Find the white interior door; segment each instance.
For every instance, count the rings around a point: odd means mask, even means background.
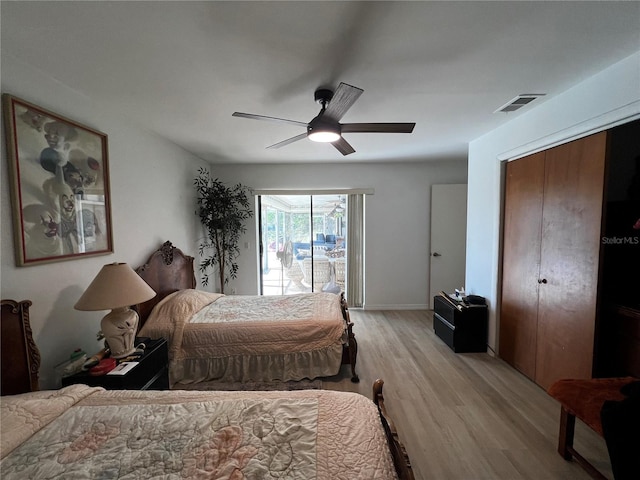
[[[430,287],[429,305],[433,310],[433,299],[441,290],[450,293],[456,288],[463,287],[465,280],[467,189],[467,184],[452,184],[448,185],[432,185],[431,190],[430,265]]]

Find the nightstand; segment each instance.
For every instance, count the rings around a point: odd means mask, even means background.
[[[145,352],[136,366],[124,375],[110,375],[92,376],[87,372],[82,372],[62,378],[62,387],[74,384],[83,384],[102,387],[109,390],[164,390],[169,389],[168,366],[168,348],[166,339],[161,338],[153,340],[145,340]],[[137,338],[136,344],[140,343]]]
[[[488,316],[488,309],[486,305],[475,305],[453,300],[445,292],[434,297],[434,311],[433,322],[436,335],[440,338],[456,353],[471,352],[486,352],[487,348]]]

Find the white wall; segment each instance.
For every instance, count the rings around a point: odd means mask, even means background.
[[[546,102],[497,129],[469,143],[468,212],[466,286],[469,293],[485,296],[490,305],[489,345],[495,349],[497,345],[497,322],[496,307],[499,301],[499,253],[501,220],[500,216],[502,184],[501,177],[501,162],[551,147],[640,117],[640,51]]]
[[[339,188],[373,188],[374,194],[365,198],[365,309],[428,309],[429,282],[430,222],[430,193],[432,184],[466,183],[466,160],[455,161],[393,164],[357,164],[339,163],[316,165],[277,165],[211,166],[211,174],[226,182],[239,182],[254,189],[316,189]],[[251,249],[241,252],[239,278],[230,285],[237,293],[252,294],[258,292],[256,237],[256,218],[254,218],[243,242],[250,241]]]
[[[73,305],[104,264],[116,261],[128,262],[134,268],[143,263],[152,251],[168,239],[190,255],[197,255],[197,240],[200,233],[199,221],[195,213],[195,194],[192,183],[201,161],[172,144],[131,125],[123,118],[64,86],[40,72],[26,66],[3,52],[1,92],[11,94],[107,134],[108,138],[114,254],[89,258],[19,268],[15,266],[12,216],[3,128],[0,193],[1,203],[0,244],[1,259],[0,298],[19,300],[29,299],[34,302],[30,310],[34,338],[42,354],[41,385],[45,388],[54,387],[56,382],[52,367],[67,358],[74,349],[79,347],[92,354],[101,347],[95,339],[101,318],[108,312],[81,312],[73,309]]]

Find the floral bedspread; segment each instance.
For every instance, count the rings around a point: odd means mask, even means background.
[[[173,391],[159,392],[109,391],[81,386],[73,386],[54,392],[41,392],[35,402],[40,402],[45,415],[57,409],[56,404],[64,404],[63,413],[45,425],[38,425],[38,410],[24,398],[2,397],[3,449],[8,445],[4,438],[14,435],[23,436],[18,444],[8,446],[0,464],[0,474],[3,479],[141,479],[152,478],[175,479],[359,479],[392,479],[396,477],[376,409],[372,402],[358,394],[317,390],[286,392],[221,392]],[[11,418],[19,418],[17,422],[4,423]]]
[[[190,323],[214,323],[247,322],[301,321],[329,321],[341,319],[341,313],[339,299],[334,293],[299,294],[279,296],[236,295],[230,296],[222,296],[202,309],[190,319]]]
[[[169,344],[170,365],[174,371],[175,365],[185,359],[207,359],[241,355],[273,355],[315,351],[337,346],[338,355],[344,338],[345,322],[341,311],[339,295],[327,293],[298,294],[280,297],[258,296],[228,296],[193,290],[181,290],[166,297],[157,304],[140,332],[140,336],[148,336],[152,338],[165,337]]]

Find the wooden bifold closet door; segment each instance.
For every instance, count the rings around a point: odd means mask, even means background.
[[[530,378],[535,378],[538,301],[541,232],[544,183],[544,165],[545,153],[541,152],[507,164],[506,175],[503,244],[503,270],[499,352],[499,356]]]
[[[592,377],[596,314],[607,132],[602,132],[508,163],[507,168],[503,241],[502,287],[499,356],[546,389],[558,378],[588,378]]]

